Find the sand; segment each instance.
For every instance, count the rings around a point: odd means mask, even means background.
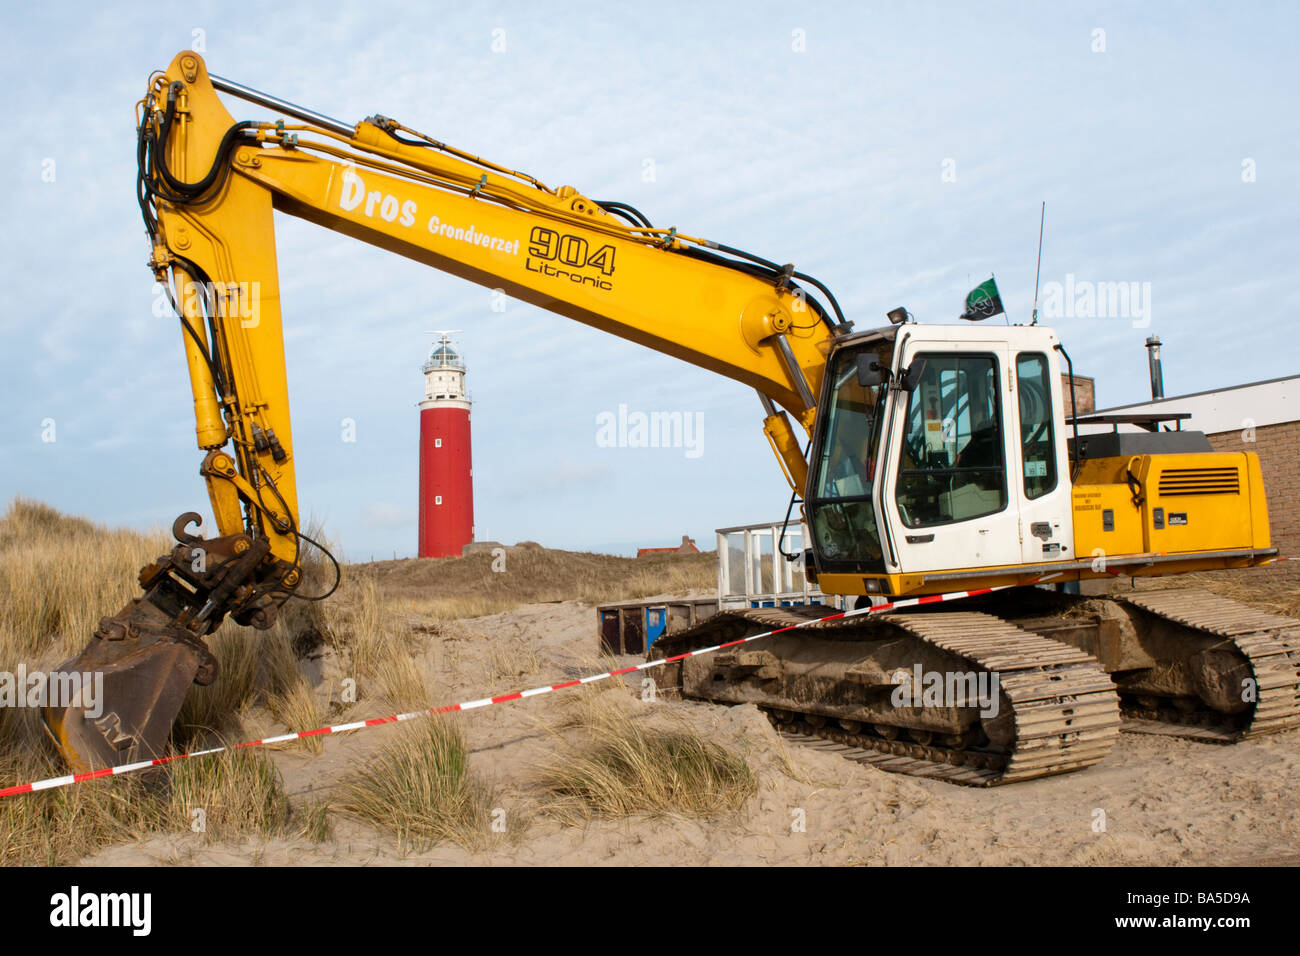
[[[105,849],[81,862],[92,865],[211,864],[350,865],[432,864],[513,865],[967,865],[1300,864],[1300,730],[1228,747],[1124,733],[1105,762],[1078,773],[984,791],[899,776],[782,741],[757,709],[663,700],[643,701],[637,683],[604,682],[600,691],[568,691],[481,709],[458,716],[472,749],[471,767],[496,788],[495,803],[507,812],[508,830],[474,853],[447,843],[421,853],[404,852],[393,835],[331,813],[332,839],[318,844],[301,837],[224,844],[196,834],[169,835]],[[705,820],[678,818],[593,819],[582,827],[563,823],[546,813],[537,780],[539,767],[562,758],[580,730],[556,731],[577,693],[601,693],[642,720],[685,720],[712,739],[743,754],[758,778],[758,791],[739,812]],[[424,665],[439,704],[530,687],[605,669],[598,658],[595,609],[575,602],[527,605],[512,611],[438,627],[428,634]],[[398,728],[384,727],[326,739],[323,755],[278,750],[273,756],[292,801],[327,800]]]

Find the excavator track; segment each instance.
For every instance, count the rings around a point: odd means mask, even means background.
[[[957,612],[883,615],[880,620],[899,626],[933,645],[959,656],[973,667],[998,673],[1001,687],[1013,707],[1015,739],[1005,755],[968,755],[948,747],[891,741],[875,733],[851,735],[831,730],[828,738],[836,744],[864,752],[845,756],[888,770],[975,786],[999,785],[1083,769],[1103,759],[1115,744],[1121,720],[1115,686],[1093,658],[1073,647],[1039,636],[984,612]],[[985,766],[960,766],[972,759]],[[818,737],[828,736],[811,728]]]
[[[732,640],[740,627],[778,628],[804,622],[802,632],[850,642],[869,658],[875,646],[905,635],[944,655],[945,660],[971,671],[997,674],[1002,708],[1010,707],[1010,719],[999,718],[1008,738],[996,742],[982,735],[920,733],[876,721],[838,718],[816,713],[804,713],[754,699],[786,739],[825,750],[889,771],[972,786],[993,786],[1083,769],[1103,759],[1117,740],[1120,724],[1119,701],[1115,686],[1093,657],[1067,644],[1037,635],[992,615],[973,611],[894,613],[871,618],[806,622],[830,609],[791,608],[725,612],[673,638],[665,654],[715,640],[720,632]]]
[[[1138,592],[1121,596],[1120,600],[1150,615],[1220,639],[1225,650],[1232,649],[1245,658],[1253,678],[1255,706],[1242,715],[1228,715],[1203,706],[1190,710],[1170,706],[1165,700],[1123,696],[1124,732],[1170,735],[1210,743],[1228,744],[1300,727],[1300,620],[1258,609],[1202,590],[1173,589]]]

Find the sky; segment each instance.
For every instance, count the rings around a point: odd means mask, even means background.
[[[5,305],[0,318],[0,502],[21,494],[113,526],[167,527],[182,510],[208,511],[178,323],[158,305],[134,189],[135,107],[150,75],[184,49],[199,48],[211,71],[349,123],[380,112],[447,143],[597,199],[630,202],[659,224],[792,263],[829,285],[858,329],[877,327],[900,304],[923,322],[954,323],[969,289],[994,273],[1011,322],[1029,321],[1042,202],[1047,202],[1041,285],[1055,294],[1119,282],[1135,292],[1125,315],[1062,307],[1042,321],[1057,328],[1080,374],[1095,376],[1099,407],[1147,398],[1146,336],[1161,336],[1167,395],[1296,374],[1300,200],[1300,72],[1293,49],[1300,13],[1294,3],[969,5],[956,3],[408,4],[368,3],[186,4],[71,4],[9,5],[0,16],[0,79],[10,120],[0,148],[7,213],[0,244]],[[476,537],[623,554],[692,537],[707,551],[716,528],[781,519],[790,493],[761,430],[762,411],[753,389],[515,300],[494,312],[489,290],[278,213],[276,225],[301,510],[353,561],[415,554],[420,399],[430,329],[458,329],[472,400]],[[630,412],[685,412],[703,424],[698,449],[601,447],[597,421],[625,404]],[[235,118],[271,119],[267,111],[227,98]],[[355,421],[355,441],[344,441],[344,419]]]

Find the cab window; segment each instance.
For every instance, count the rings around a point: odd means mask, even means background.
[[[822,449],[816,498],[840,498],[869,496],[873,478],[875,448],[878,441],[881,417],[878,413],[877,399],[881,390],[879,386],[863,386],[857,382],[855,362],[848,361],[839,363],[831,404],[827,412],[825,439]]]
[[[994,356],[970,354],[926,354],[924,372],[910,394],[896,492],[898,511],[906,527],[925,527],[972,519],[1001,511],[1008,505],[998,365]]]
[[[892,341],[872,346],[840,349],[830,368],[831,388],[825,411],[819,425],[822,430],[814,456],[807,509],[815,544],[824,569],[849,570],[883,570],[880,540],[872,498],[877,451],[883,426],[881,406],[887,393],[887,385],[862,385],[858,375],[858,356],[865,351],[883,368],[889,370],[892,356]]]
[[[1029,500],[1041,497],[1054,489],[1057,483],[1057,475],[1051,397],[1050,367],[1046,355],[1039,353],[1021,353],[1017,358],[1017,384],[1022,450],[1024,493]]]

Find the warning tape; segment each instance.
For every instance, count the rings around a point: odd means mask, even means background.
[[[0,789],[0,798],[21,794],[61,788],[104,777],[124,775],[177,761],[231,751],[359,730],[433,715],[474,710],[484,707],[537,696],[635,672],[642,671],[751,642],[818,623],[909,607],[939,603],[983,595],[1021,585],[991,587],[897,600],[868,607],[844,611],[775,629],[724,643],[585,677],[507,694],[416,711],[275,736],[245,742],[66,775]],[[1040,579],[1035,579],[1027,585],[1037,584]]]

